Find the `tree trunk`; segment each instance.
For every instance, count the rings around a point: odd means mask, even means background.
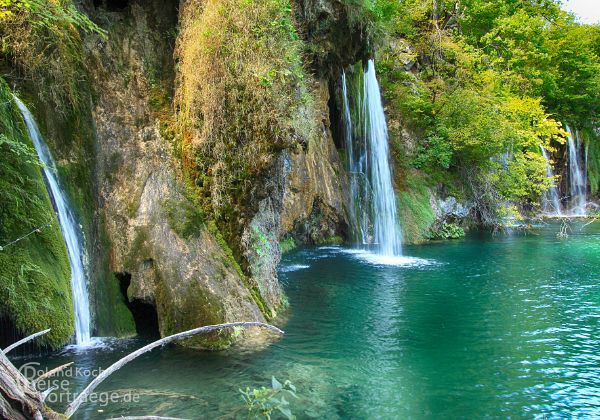
[[[0,352],[0,418],[5,419],[17,420],[42,419],[59,419],[65,418],[50,410],[44,405],[42,396],[14,366],[7,358],[1,350]]]

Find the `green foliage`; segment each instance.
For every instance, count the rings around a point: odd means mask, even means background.
[[[285,253],[290,251],[294,249],[299,245],[292,235],[286,237],[280,241],[279,246],[282,253]]]
[[[465,236],[465,232],[464,229],[456,224],[443,222],[441,225],[433,226],[428,233],[428,238],[434,240],[457,239]]]
[[[79,31],[91,32],[105,38],[106,33],[90,20],[87,16],[76,9],[71,0],[1,0],[0,5],[0,57],[7,58],[17,64],[20,69],[35,85],[40,98],[53,104],[59,114],[66,114],[68,109],[79,109],[87,104],[81,93],[82,82],[85,78],[81,40]]]
[[[286,397],[297,398],[296,393],[296,388],[288,379],[282,384],[274,377],[272,377],[271,387],[263,387],[256,389],[251,389],[248,387],[244,390],[240,389],[239,391],[243,400],[246,405],[247,413],[247,418],[262,418],[271,419],[276,413],[287,419],[295,419],[289,406],[290,404]]]
[[[539,152],[540,144],[551,150],[565,141],[560,119],[582,127],[597,126],[600,95],[599,25],[580,25],[561,10],[557,1],[528,2],[473,0],[458,3],[450,1],[409,0],[401,3],[392,22],[395,39],[380,50],[378,62],[380,78],[390,108],[391,122],[398,117],[417,134],[417,142],[404,153],[411,165],[438,179],[458,177],[467,197],[475,202],[487,221],[500,218],[500,214],[494,210],[509,201],[531,206],[551,184],[545,173],[545,163]],[[405,156],[398,152],[396,158]]]
[[[309,140],[316,126],[311,94],[302,62],[303,46],[292,23],[292,13],[290,0],[272,0],[257,2],[242,0],[212,1],[204,2],[199,13],[193,1],[182,12],[182,26],[178,51],[180,62],[179,94],[177,99],[181,110],[178,116],[183,131],[182,146],[189,172],[200,190],[200,194],[207,203],[204,207],[220,223],[234,211],[243,211],[250,187],[272,163],[278,151]]]
[[[250,240],[252,244],[252,248],[259,258],[260,262],[260,258],[268,256],[272,252],[269,239],[263,230],[254,224],[251,229],[251,236]]]
[[[393,21],[398,11],[399,6],[399,2],[395,0],[343,0],[347,10],[351,26],[362,27],[368,38],[368,42],[372,44],[377,44],[384,38],[392,27]]]
[[[429,201],[428,183],[424,177],[409,174],[405,178],[405,186],[397,194],[397,200],[400,220],[402,221],[403,241],[411,243],[418,243],[428,238],[428,232],[430,227],[434,221],[435,217]]]
[[[17,15],[27,14],[30,22],[35,22],[35,25],[47,28],[53,30],[58,21],[61,24],[69,24],[88,32],[94,32],[105,35],[107,34],[94,23],[84,14],[78,11],[72,3],[66,1],[52,0],[0,0],[0,20],[8,20]],[[10,22],[5,23],[10,24]]]
[[[4,80],[0,79],[0,170],[0,245],[4,247],[0,251],[0,307],[3,315],[9,318],[22,334],[30,334],[48,328],[53,330],[39,339],[41,343],[54,347],[64,344],[72,335],[74,322],[70,286],[70,271],[66,248],[42,176],[39,163],[26,132],[25,125],[13,100],[10,89]],[[35,230],[33,234],[10,245],[7,244]]]

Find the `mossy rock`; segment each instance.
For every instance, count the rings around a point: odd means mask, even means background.
[[[426,178],[418,175],[411,174],[407,174],[406,179],[406,189],[397,193],[397,202],[404,243],[421,243],[429,238],[430,228],[435,220],[435,215],[431,206],[427,182]]]
[[[174,292],[168,285],[162,284],[158,287],[157,310],[159,316],[160,332],[163,337],[204,325],[211,325],[224,323],[224,311],[220,302],[202,286],[201,281],[197,279],[189,284],[186,293]],[[188,347],[215,350],[225,349],[235,341],[235,332],[231,330],[221,330],[206,334],[198,335],[182,341],[178,344]]]
[[[10,88],[0,78],[0,132],[3,140],[0,144],[3,157],[0,166],[0,244],[4,246],[0,253],[0,312],[13,323],[18,332],[25,335],[49,328],[50,332],[38,339],[38,343],[56,348],[66,343],[72,335],[74,329],[73,306],[70,287],[70,269],[67,252],[57,219],[45,186],[40,167],[36,162],[36,158],[22,118],[12,99]],[[40,230],[13,244],[5,245],[36,229]]]
[[[127,305],[116,276],[109,269],[109,263],[108,252],[103,252],[101,260],[97,263],[98,271],[96,274],[97,279],[92,294],[95,303],[96,325],[96,334],[102,336],[111,336],[124,337],[136,335],[136,328],[133,316]],[[103,229],[100,229],[102,249],[106,250],[110,249],[111,245]],[[98,227],[103,228],[104,222]]]

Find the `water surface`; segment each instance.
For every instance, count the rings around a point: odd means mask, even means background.
[[[290,301],[284,338],[260,352],[200,353],[179,348],[158,349],[128,365],[107,381],[100,390],[135,391],[141,400],[134,404],[86,404],[77,418],[103,418],[121,415],[157,415],[187,418],[230,418],[242,405],[238,388],[267,386],[272,376],[295,383],[300,398],[292,403],[294,414],[301,418],[406,418],[575,416],[580,418],[600,415],[600,221],[584,227],[582,223],[575,224],[568,240],[557,240],[558,225],[543,227],[527,235],[474,236],[467,239],[406,248],[405,254],[419,259],[388,265],[342,247],[306,248],[285,255],[279,274]],[[82,353],[65,353],[39,359],[18,359],[17,364],[38,360],[45,366],[56,366],[73,359],[79,367],[105,366],[144,343],[138,340],[113,342],[112,350],[99,349]],[[68,385],[78,391],[90,378],[78,378]]]

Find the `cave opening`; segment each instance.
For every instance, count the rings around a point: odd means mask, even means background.
[[[342,113],[338,98],[339,89],[336,89],[337,85],[334,81],[330,79],[328,84],[329,96],[328,103],[330,127],[331,132],[334,143],[337,149],[345,149],[344,134],[344,125]]]
[[[132,314],[134,319],[137,334],[142,337],[151,338],[156,338],[160,337],[158,318],[157,312],[155,306],[152,304],[139,299],[129,300],[127,292],[131,282],[131,274],[127,272],[119,272],[114,274],[119,282],[120,290],[123,296],[126,305]]]

